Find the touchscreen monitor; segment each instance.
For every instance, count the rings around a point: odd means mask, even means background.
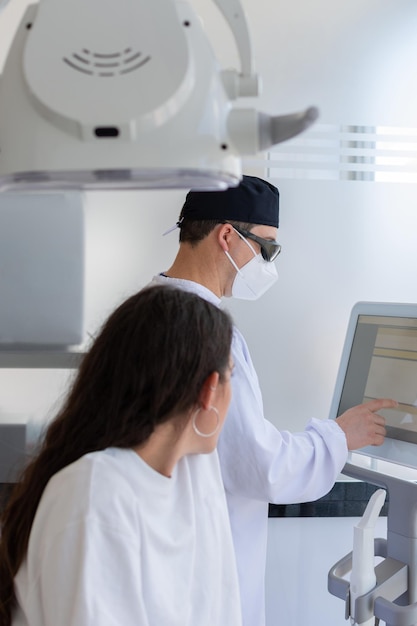
[[[387,438],[382,446],[370,446],[362,449],[360,453],[381,459],[417,468],[417,304],[408,304],[360,302],[354,306],[350,318],[329,417],[335,418],[349,408],[375,398],[393,398],[399,403],[396,409],[383,410],[379,412],[386,418]]]

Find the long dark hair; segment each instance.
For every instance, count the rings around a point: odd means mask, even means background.
[[[232,333],[232,323],[228,314],[194,294],[166,286],[150,286],[126,300],[109,318],[83,360],[68,396],[57,416],[48,427],[40,450],[27,466],[13,491],[1,518],[0,555],[0,626],[10,626],[12,611],[16,601],[14,590],[14,578],[26,555],[32,523],[42,494],[47,483],[54,474],[87,453],[113,446],[126,448],[139,445],[148,439],[157,425],[170,419],[174,414],[183,412],[197,405],[200,390],[207,376],[217,370],[222,380],[228,366]]]

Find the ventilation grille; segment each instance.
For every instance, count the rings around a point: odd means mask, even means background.
[[[417,183],[417,128],[347,125],[317,125],[295,138],[277,145],[266,156],[267,162],[251,161],[252,165],[267,167],[269,177],[277,179],[343,180],[404,183]]]
[[[151,60],[150,55],[146,56],[142,53],[131,48],[127,48],[121,52],[105,53],[101,53],[93,52],[87,49],[72,53],[70,56],[63,57],[63,61],[73,69],[87,75],[101,77],[111,77],[128,74],[139,69]]]

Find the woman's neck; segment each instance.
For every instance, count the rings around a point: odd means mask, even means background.
[[[156,427],[153,433],[145,443],[139,446],[134,447],[133,450],[154,470],[167,477],[171,477],[175,466],[178,462],[187,452],[183,439],[183,433],[177,429],[179,427],[170,420]]]

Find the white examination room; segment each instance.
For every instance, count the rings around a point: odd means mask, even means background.
[[[267,181],[279,206],[279,226],[265,235],[265,220],[254,221],[256,236],[235,230],[240,239],[259,246],[265,265],[271,245],[278,278],[262,297],[248,301],[221,292],[220,309],[227,311],[246,342],[262,398],[264,420],[287,441],[319,421],[342,434],[334,419],[352,408],[369,401],[384,421],[385,442],[348,450],[326,489],[315,497],[264,501],[265,555],[249,573],[227,556],[227,546],[237,545],[226,514],[237,509],[220,494],[224,509],[223,556],[207,567],[222,566],[230,594],[207,578],[204,589],[185,582],[178,587],[191,607],[188,614],[166,582],[147,604],[145,590],[156,585],[142,581],[139,626],[226,626],[264,626],[417,625],[417,72],[417,8],[414,0],[118,0],[116,9],[109,0],[0,0],[0,504],[4,511],[22,468],[36,453],[46,429],[57,414],[85,356],[112,312],[157,276],[169,277],[179,248],[180,213],[189,190],[213,193],[238,189],[243,177]],[[50,626],[46,617],[29,615],[21,591],[2,589],[6,570],[11,581],[16,576],[6,515],[4,548],[0,548],[0,626]],[[110,613],[86,618],[69,618],[56,626],[134,624],[127,618],[111,622]],[[232,451],[239,473],[258,472],[237,441]],[[257,612],[241,589],[253,579],[263,606]],[[172,601],[172,618],[161,618],[158,606]],[[283,462],[281,475],[296,473],[297,456],[293,454],[290,468]],[[233,395],[239,371],[235,356],[231,375]],[[212,395],[223,385],[222,375],[209,385]],[[194,610],[208,602],[216,617]],[[252,222],[226,215],[219,222],[222,229],[227,221]],[[393,399],[397,405],[374,405],[381,398]],[[320,447],[313,453],[315,473],[319,463]],[[159,569],[172,552],[164,550]],[[118,585],[122,605],[124,584]]]

